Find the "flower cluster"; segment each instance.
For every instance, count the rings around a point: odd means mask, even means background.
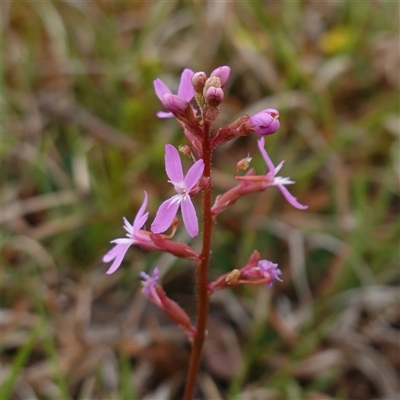
[[[165,144],[165,169],[168,180],[173,186],[175,193],[160,205],[148,231],[145,226],[150,213],[145,211],[148,203],[148,195],[144,191],[144,200],[132,224],[124,217],[124,226],[126,237],[113,240],[114,246],[103,258],[104,263],[112,262],[106,274],[112,274],[119,268],[130,246],[137,245],[145,249],[167,252],[175,256],[193,261],[198,265],[204,262],[204,253],[199,254],[185,243],[172,240],[178,225],[177,212],[181,209],[183,224],[189,236],[196,237],[199,233],[199,221],[192,198],[201,191],[211,198],[211,153],[215,147],[222,145],[233,139],[255,133],[262,136],[258,141],[258,147],[268,169],[268,173],[257,175],[251,167],[245,175],[240,175],[239,171],[248,168],[251,160],[249,156],[238,162],[234,174],[235,179],[239,181],[236,186],[217,196],[213,205],[209,202],[208,211],[203,208],[203,230],[207,224],[210,232],[217,216],[245,195],[263,191],[270,187],[277,187],[290,205],[301,210],[307,209],[288,190],[286,186],[294,183],[290,178],[277,176],[283,165],[283,161],[276,166],[272,162],[265,148],[265,136],[275,133],[280,128],[279,111],[270,108],[261,111],[252,116],[244,115],[232,123],[219,129],[211,135],[211,127],[219,112],[220,106],[226,95],[226,90],[231,71],[229,67],[223,66],[214,70],[209,77],[203,72],[195,72],[186,68],[182,74],[177,94],[173,93],[161,79],[154,80],[154,89],[166,111],[157,112],[158,118],[168,118],[175,117],[182,128],[187,144],[178,148],[182,153],[188,156],[193,162],[185,175],[178,150],[171,144]],[[210,295],[216,291],[243,284],[257,285],[264,284],[271,286],[274,281],[280,281],[281,272],[276,264],[262,258],[255,250],[246,265],[239,269],[235,269],[208,284],[206,289]],[[142,271],[144,295],[152,302],[159,307],[193,340],[196,335],[196,331],[187,315],[179,305],[167,297],[159,281],[159,270],[155,268],[150,276]],[[172,227],[172,231],[168,236],[164,233]],[[206,240],[211,241],[211,233],[208,233]],[[190,102],[194,99],[196,103],[195,108]],[[209,217],[204,219],[206,213]]]

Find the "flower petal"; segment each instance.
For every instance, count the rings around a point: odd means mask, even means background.
[[[308,206],[304,205],[303,205],[297,201],[297,199],[289,192],[287,188],[282,185],[277,185],[288,202],[295,208],[303,210],[308,208]]]
[[[265,143],[265,140],[262,136],[262,138],[258,140],[258,146],[261,153],[268,167],[269,171],[272,175],[275,175],[275,167],[268,155],[264,147]]]
[[[191,237],[194,237],[198,235],[199,228],[198,227],[198,221],[195,209],[191,199],[190,196],[186,195],[181,204],[181,208],[183,220],[186,229],[188,233]]]
[[[178,151],[175,147],[168,143],[165,147],[166,152],[165,153],[165,162],[166,172],[172,184],[181,184],[183,181],[183,173],[182,166]]]
[[[200,159],[194,163],[186,175],[184,180],[186,188],[188,192],[195,186],[201,177],[203,173],[204,169],[204,160]]]
[[[134,220],[133,225],[133,230],[132,235],[133,235],[138,232],[137,231],[141,229],[147,220],[148,218],[149,212],[145,213],[146,208],[148,203],[148,196],[146,191],[144,191],[145,197],[141,206]]]
[[[181,76],[180,84],[178,90],[177,95],[188,102],[193,98],[194,94],[194,90],[192,82],[192,78],[194,74],[193,70],[188,69],[184,69]]]
[[[162,118],[170,118],[174,117],[173,113],[169,112],[160,111],[156,113],[157,117]]]
[[[170,227],[179,207],[180,203],[172,201],[174,197],[167,200],[162,203],[158,210],[155,218],[151,226],[151,231],[154,233],[161,233],[165,231]]]
[[[131,244],[131,243],[124,244],[120,243],[116,245],[115,244],[114,248],[109,251],[103,258],[103,262],[108,262],[114,259],[113,263],[107,271],[106,274],[111,274],[117,270],[121,264],[122,261],[125,255]]]
[[[168,88],[164,82],[160,79],[156,79],[155,81],[154,79],[154,87],[157,97],[162,101],[163,98],[165,94],[170,93],[171,93],[170,89]]]
[[[124,225],[123,227],[127,233],[127,236],[131,237],[133,233],[133,225],[130,224],[128,220],[124,217],[123,216]]]

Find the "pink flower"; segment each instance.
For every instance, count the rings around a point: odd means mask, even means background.
[[[192,238],[198,235],[198,221],[195,209],[191,199],[190,193],[194,188],[202,176],[204,169],[204,163],[202,159],[195,162],[184,178],[181,161],[178,152],[173,145],[167,144],[166,149],[165,158],[166,172],[169,178],[169,182],[173,184],[177,194],[173,196],[169,199],[162,203],[157,212],[155,219],[151,226],[152,233],[161,233],[165,231],[170,227],[180,205],[181,207],[183,220],[186,230]]]
[[[190,102],[194,95],[194,90],[192,82],[192,78],[194,74],[193,70],[188,69],[184,69],[183,73],[182,73],[177,95],[178,97],[186,102]],[[156,94],[161,101],[165,107],[164,100],[164,96],[167,94],[172,94],[171,90],[169,89],[161,79],[157,79],[153,81]],[[160,118],[171,118],[174,116],[171,112],[167,112],[160,111],[156,114]]]
[[[141,272],[140,275],[141,276],[143,280],[142,285],[142,291],[145,296],[151,301],[158,306],[161,307],[162,305],[159,295],[157,293],[156,288],[158,284],[159,278],[159,271],[157,267],[156,266],[153,270],[153,271],[151,276],[144,272]]]
[[[127,238],[118,238],[110,242],[116,244],[103,258],[103,262],[107,262],[114,261],[106,273],[111,274],[118,269],[129,247],[134,244],[146,246],[154,246],[148,234],[141,230],[141,229],[147,220],[149,212],[145,212],[148,200],[147,192],[145,190],[145,198],[134,220],[132,226],[125,217],[123,218],[124,222],[124,228],[127,232]]]
[[[280,177],[275,175],[279,172],[283,165],[284,161],[281,161],[277,167],[275,167],[268,155],[264,147],[265,143],[265,139],[263,137],[258,140],[258,146],[261,153],[269,169],[269,171],[265,176],[266,179],[271,182],[267,186],[277,186],[280,190],[286,199],[290,204],[296,208],[304,210],[308,208],[308,206],[300,204],[294,196],[286,189],[285,185],[296,183],[287,177]]]
[[[263,279],[263,278],[268,280],[268,285],[270,288],[275,280],[283,281],[279,277],[282,273],[280,269],[278,268],[278,264],[273,263],[268,260],[259,260],[257,266],[248,269],[243,272],[243,276],[253,278]]]
[[[258,134],[263,135],[267,135],[275,133],[279,129],[280,125],[279,119],[279,112],[274,109],[266,109],[252,116],[249,120],[248,124],[250,124],[252,129]]]
[[[268,260],[260,260],[260,254],[258,251],[254,251],[247,263],[242,269],[235,269],[221,276],[214,281],[208,284],[208,292],[211,294],[218,290],[222,290],[242,284],[258,285],[267,284],[270,288],[276,279],[277,280],[282,281],[279,277],[282,273],[278,267],[278,265]]]

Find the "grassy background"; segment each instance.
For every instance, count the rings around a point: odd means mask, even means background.
[[[1,399],[166,399],[179,397],[188,356],[188,345],[167,319],[141,297],[138,274],[156,264],[163,270],[165,291],[194,316],[193,267],[170,256],[130,249],[121,270],[109,277],[100,257],[110,248],[109,241],[122,235],[122,215],[132,220],[147,189],[150,196],[149,209],[152,219],[159,205],[171,192],[163,166],[164,143],[185,144],[177,122],[154,117],[161,106],[153,91],[153,79],[160,77],[175,88],[183,67],[210,73],[216,66],[229,65],[233,71],[216,129],[241,115],[272,107],[280,111],[281,129],[265,141],[273,161],[286,160],[282,175],[297,181],[290,189],[310,209],[302,212],[289,207],[276,189],[243,199],[219,217],[213,240],[212,277],[243,265],[254,249],[281,266],[284,281],[269,288],[242,287],[213,296],[208,339],[197,397],[211,399],[394,399],[398,389],[400,316],[398,306],[399,262],[399,62],[398,3],[381,1],[349,2],[230,2],[158,1],[154,2],[80,1],[2,2],[2,156],[1,207],[2,222]],[[266,169],[256,147],[256,134],[217,149],[214,158],[214,194],[222,193],[234,184],[232,174],[237,161],[250,153],[259,174]],[[199,239],[190,242],[181,228],[177,238],[198,247]]]

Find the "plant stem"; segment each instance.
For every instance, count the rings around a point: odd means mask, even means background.
[[[197,267],[197,332],[192,345],[192,349],[184,396],[184,400],[192,400],[201,360],[202,352],[206,334],[209,299],[209,294],[207,289],[208,281],[208,272],[211,249],[211,241],[213,222],[211,211],[212,190],[211,179],[211,156],[212,151],[210,145],[210,124],[205,123],[204,127],[203,148],[204,176],[209,179],[209,183],[203,193],[203,242],[201,256],[201,260]]]

